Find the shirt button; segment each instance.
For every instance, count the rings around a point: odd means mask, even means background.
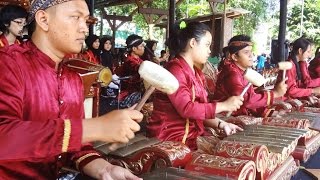
[[[65,102],[63,100],[60,100],[60,105],[61,105]]]

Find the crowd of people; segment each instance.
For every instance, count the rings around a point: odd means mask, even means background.
[[[246,70],[253,67],[252,41],[248,35],[237,35],[232,37],[224,49],[224,55],[219,67],[213,97],[209,99],[206,87],[207,80],[202,70],[211,54],[212,35],[209,26],[199,22],[191,22],[182,27],[177,23],[170,33],[168,47],[174,56],[168,61],[169,55],[164,49],[159,57],[155,56],[157,41],[152,40],[146,41],[139,35],[133,34],[126,39],[126,52],[120,68],[113,50],[114,42],[110,36],[99,37],[95,35],[86,36],[88,28],[89,11],[85,0],[34,0],[29,11],[14,5],[8,5],[0,10],[0,66],[2,73],[0,80],[0,143],[1,147],[0,154],[0,178],[5,179],[56,179],[62,166],[70,166],[85,175],[98,179],[140,179],[124,168],[113,165],[106,161],[101,154],[94,149],[91,143],[95,141],[102,141],[112,143],[111,150],[119,143],[127,143],[140,129],[139,123],[144,116],[133,108],[144,92],[144,84],[138,73],[139,66],[144,61],[148,60],[162,65],[178,79],[179,87],[175,93],[169,95],[159,91],[154,92],[152,101],[155,105],[146,130],[149,137],[155,137],[161,140],[179,141],[185,144],[192,150],[197,150],[197,136],[213,136],[206,131],[206,127],[221,129],[227,136],[243,130],[238,126],[222,120],[216,116],[231,112],[233,116],[246,115],[261,117],[274,116],[274,109],[270,108],[275,100],[284,100],[290,98],[304,99],[313,94],[320,95],[320,56],[318,52],[309,65],[306,60],[311,57],[312,42],[302,37],[292,42],[292,50],[287,61],[293,63],[293,68],[287,71],[285,80],[280,70],[277,82],[272,90],[257,91],[252,85],[242,97],[241,92],[249,82],[242,76]],[[120,77],[129,77],[122,80],[120,98],[124,101],[121,109],[111,111],[94,118],[85,119],[83,102],[85,98],[81,79],[78,73],[71,70],[63,64],[65,58],[76,57],[107,67]],[[274,67],[266,57],[261,55],[259,69]],[[21,43],[18,39],[27,26],[30,38],[27,42]],[[83,51],[84,42],[88,49]]]

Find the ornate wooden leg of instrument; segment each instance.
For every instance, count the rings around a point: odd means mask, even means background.
[[[291,177],[297,173],[298,169],[297,165],[292,156],[290,156],[287,160],[278,167],[267,179],[273,180],[274,179],[291,179]]]
[[[320,146],[320,134],[318,133],[311,138],[306,141],[305,145],[299,145],[292,154],[294,158],[299,160],[303,162],[306,162],[310,157],[312,155],[316,153]]]

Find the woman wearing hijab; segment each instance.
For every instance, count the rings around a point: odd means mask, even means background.
[[[88,49],[84,52],[84,56],[88,61],[96,64],[100,64],[100,54],[101,52],[99,48],[100,46],[100,40],[98,36],[94,35],[91,35],[87,37],[85,41],[86,44]]]
[[[101,64],[106,67],[108,67],[112,72],[114,65],[114,55],[112,51],[112,37],[110,36],[106,36],[102,38],[101,39],[100,43],[101,55]]]

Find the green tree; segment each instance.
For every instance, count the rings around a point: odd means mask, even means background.
[[[179,20],[187,18],[192,18],[192,17],[204,15],[212,13],[211,12],[210,7],[207,1],[205,0],[183,0],[183,1],[178,7],[176,11],[176,19]]]
[[[246,34],[252,36],[256,28],[259,23],[268,19],[268,7],[273,6],[276,4],[274,1],[270,2],[269,0],[258,0],[260,1],[252,0],[245,0],[247,1],[239,0],[229,0],[228,8],[242,8],[252,12],[239,18],[236,18],[234,22],[234,34]],[[209,5],[207,0],[183,0],[181,4],[176,8],[176,19],[178,20],[187,18],[191,18],[197,16],[206,15],[212,13]],[[137,7],[134,3],[130,5],[127,5],[112,7],[105,8],[108,14],[128,15]],[[133,18],[133,23],[139,28],[142,36],[147,37],[148,33],[148,26],[143,16],[143,15],[136,13]],[[162,9],[168,9],[168,0],[155,0],[150,3],[146,6],[150,7]],[[165,32],[164,30],[159,28],[155,28],[155,37],[158,39],[163,37]],[[221,12],[224,5],[220,4],[218,8]],[[99,22],[95,29],[99,30]],[[159,16],[155,16],[156,19]],[[99,13],[99,11],[96,12]]]
[[[211,13],[210,12],[210,6],[206,0],[200,0],[184,0],[176,9],[176,20],[207,14]],[[103,8],[107,14],[125,15],[129,15],[133,10],[138,7],[134,4],[130,4],[128,5],[116,6]],[[139,35],[142,35],[146,40],[148,37],[148,25],[143,15],[138,13],[134,13],[132,24],[133,22],[139,30]],[[149,7],[161,9],[168,9],[168,0],[155,0],[145,6]],[[158,27],[154,27],[154,36],[156,40],[162,40],[165,33],[164,29]],[[108,24],[104,24],[104,26],[102,34],[110,34],[110,28]],[[97,35],[101,33],[100,32],[101,22],[99,21],[95,27]],[[95,16],[100,18],[101,14],[101,10],[97,9],[95,12]],[[154,14],[154,20],[160,17]]]
[[[296,3],[292,8],[288,10],[288,16],[289,16],[287,24],[288,28],[287,29],[288,34],[291,40],[297,39],[300,35],[300,28],[302,28],[302,34],[308,38],[312,39],[316,45],[320,46],[320,35],[319,37],[320,31],[320,0],[304,0],[303,22],[303,26],[301,27],[301,3]]]
[[[273,3],[266,0],[258,0],[260,1],[254,0],[245,0],[247,1],[239,0],[230,0],[228,7],[237,8],[241,8],[250,11],[250,13],[244,15],[234,20],[234,34],[245,34],[251,36],[252,36],[258,24],[264,21],[266,21],[267,15],[268,3]]]

